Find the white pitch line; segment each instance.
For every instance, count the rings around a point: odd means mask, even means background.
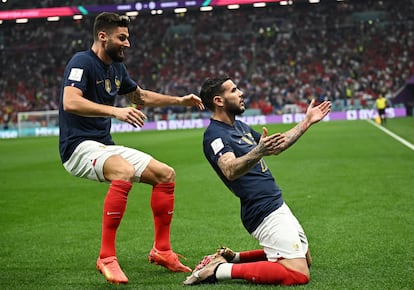
[[[414,150],[414,145],[406,140],[397,135],[384,127],[369,119],[367,119],[367,121],[390,136],[398,141],[412,150]]]

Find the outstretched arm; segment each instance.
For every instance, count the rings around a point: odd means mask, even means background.
[[[309,127],[323,119],[330,112],[331,102],[324,102],[314,107],[314,100],[312,100],[307,110],[304,120],[291,129],[284,133],[276,133],[267,137],[268,130],[264,126],[262,135],[258,144],[256,147],[246,154],[240,157],[236,157],[233,152],[227,152],[220,157],[218,161],[218,165],[225,177],[230,180],[234,180],[244,175],[253,168],[262,157],[270,155],[277,155],[291,146],[304,134]]]
[[[277,133],[267,136],[268,130],[264,126],[262,135],[259,142],[255,148],[243,156],[237,157],[231,152],[227,152],[220,157],[218,161],[218,165],[225,177],[229,180],[234,180],[244,175],[252,169],[262,157],[270,155],[277,155],[291,146],[304,134],[309,127],[323,119],[330,112],[331,103],[326,101],[314,107],[314,100],[312,100],[307,110],[304,120],[291,129],[284,133]]]
[[[285,137],[285,143],[281,146],[282,152],[294,144],[307,130],[310,126],[318,122],[324,118],[330,111],[331,106],[331,102],[327,101],[323,102],[317,106],[314,106],[315,100],[313,99],[307,109],[307,111],[304,119],[294,127],[283,134]]]
[[[172,96],[159,93],[148,90],[141,89],[140,87],[136,87],[138,88],[134,91],[125,95],[131,102],[138,105],[155,107],[164,106],[181,106],[188,107],[195,106],[199,108],[200,110],[204,110],[204,106],[200,98],[193,94],[186,95],[181,97],[177,96]]]

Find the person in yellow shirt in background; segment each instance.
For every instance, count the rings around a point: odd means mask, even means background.
[[[377,118],[380,124],[385,125],[386,123],[386,115],[385,110],[387,106],[387,100],[381,92],[376,100],[376,108],[378,113],[378,117]]]

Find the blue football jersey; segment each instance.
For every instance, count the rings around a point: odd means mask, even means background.
[[[94,140],[109,145],[115,144],[114,143],[110,134],[111,124],[111,117],[85,117],[63,111],[63,89],[67,86],[72,86],[80,89],[83,93],[83,97],[95,103],[109,105],[114,105],[116,96],[128,93],[134,91],[138,86],[128,75],[125,65],[119,62],[114,62],[109,65],[102,62],[92,50],[87,50],[75,54],[65,68],[59,106],[59,120],[60,132],[59,143],[60,155],[63,162],[67,161],[75,149],[77,145],[86,140]]]
[[[218,175],[225,184],[236,196],[240,198],[241,206],[241,219],[244,226],[249,233],[253,232],[266,216],[278,208],[283,204],[282,193],[280,189],[275,182],[270,170],[263,159],[262,159],[246,174],[233,181],[229,181],[223,174],[217,164],[219,158],[226,152],[233,152],[237,158],[246,154],[254,148],[259,141],[261,134],[255,131],[246,124],[236,119],[234,127],[222,122],[212,119],[204,134],[203,143],[203,148],[205,156]]]

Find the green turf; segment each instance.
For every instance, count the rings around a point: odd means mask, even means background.
[[[291,148],[278,157],[267,157],[266,161],[284,192],[284,197],[304,227],[309,239],[314,261],[311,271],[311,283],[294,289],[412,289],[414,284],[414,200],[414,152],[366,121],[336,121],[317,124]],[[127,211],[119,231],[117,243],[119,260],[130,281],[128,285],[117,286],[108,284],[94,268],[100,244],[101,210],[107,185],[76,178],[65,172],[59,161],[56,137],[0,140],[1,196],[0,289],[183,289],[182,282],[187,274],[169,272],[162,268],[147,263],[147,254],[153,243],[152,219],[149,204],[150,186],[136,184],[130,194]],[[187,257],[187,265],[194,266],[203,255],[210,253],[223,244],[237,250],[256,249],[257,243],[244,230],[239,220],[238,201],[221,183],[203,157],[201,146],[202,130],[124,133],[113,135],[117,142],[152,153],[154,157],[174,167],[177,174],[176,201],[171,237],[173,248]],[[388,120],[387,128],[414,143],[414,117]],[[254,286],[242,281],[227,281],[216,285],[196,286],[196,289],[226,289],[281,288],[268,286]],[[268,126],[270,132],[286,130],[293,125],[274,124]]]

